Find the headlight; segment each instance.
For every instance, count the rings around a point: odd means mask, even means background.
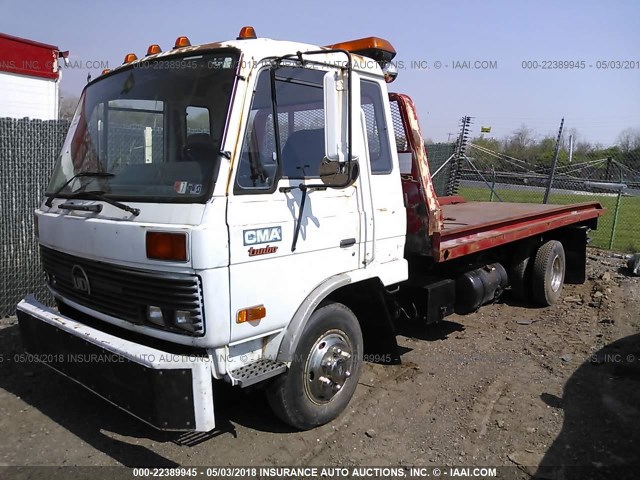
[[[165,326],[164,316],[161,308],[157,306],[148,306],[146,314],[147,320],[152,323],[159,326]]]
[[[191,311],[185,310],[176,310],[164,308],[157,306],[151,305],[146,308],[146,321],[167,330],[172,330],[179,329],[191,333],[201,332],[202,328],[201,321],[198,315],[193,316]]]
[[[195,326],[192,319],[191,314],[189,311],[180,310],[176,310],[174,314],[174,322],[175,326],[184,330],[191,332],[195,332]]]

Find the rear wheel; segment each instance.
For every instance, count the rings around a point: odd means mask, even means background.
[[[532,269],[532,274],[531,283],[533,299],[541,306],[549,306],[555,303],[559,298],[563,288],[566,268],[566,261],[564,249],[562,245],[559,241],[553,240],[545,243],[536,252]]]
[[[521,245],[516,252],[514,252],[513,258],[508,275],[511,288],[511,294],[513,298],[522,301],[527,301],[531,295],[531,268],[534,261],[531,259],[532,249],[531,245]]]
[[[281,420],[298,429],[305,430],[327,423],[339,416],[346,407],[354,393],[358,382],[362,361],[363,343],[361,330],[357,319],[351,310],[339,303],[331,303],[320,308],[314,312],[305,328],[295,352],[294,359],[287,373],[277,378],[267,391],[269,403],[274,412]]]

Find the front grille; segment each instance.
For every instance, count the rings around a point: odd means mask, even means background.
[[[201,279],[196,275],[160,273],[120,266],[69,255],[40,245],[41,261],[50,286],[56,292],[68,299],[99,312],[135,323],[188,335],[202,335],[204,331]],[[168,313],[176,310],[189,311],[196,328],[193,333],[172,326],[160,327],[146,321],[146,308],[151,305],[158,306]]]

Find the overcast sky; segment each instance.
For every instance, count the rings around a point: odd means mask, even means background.
[[[450,133],[458,132],[458,119],[465,114],[475,117],[473,134],[479,132],[480,126],[492,126],[491,136],[504,137],[524,123],[541,135],[555,133],[563,116],[567,128],[576,128],[584,139],[608,145],[614,143],[619,132],[628,127],[640,128],[640,2],[636,0],[620,1],[467,1],[449,2],[428,0],[362,1],[329,0],[239,1],[116,0],[87,2],[29,0],[23,1],[0,0],[0,32],[58,45],[62,50],[70,50],[72,68],[64,68],[61,91],[79,96],[88,74],[99,75],[102,65],[118,66],[128,51],[143,56],[149,43],[158,43],[166,50],[180,34],[189,36],[193,44],[235,38],[242,25],[254,25],[259,36],[323,45],[366,36],[379,36],[390,40],[398,52],[396,60],[404,65],[391,90],[409,94],[418,106],[424,136],[437,141],[446,141]],[[540,69],[564,61],[584,62],[584,69]],[[599,61],[626,61],[626,69],[598,69]],[[496,68],[474,68],[477,60],[495,62]],[[538,70],[522,68],[525,61],[539,61]],[[87,61],[98,67],[87,70]]]

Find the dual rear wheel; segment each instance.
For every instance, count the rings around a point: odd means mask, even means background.
[[[549,306],[555,303],[561,294],[564,283],[566,268],[566,257],[562,243],[556,240],[550,240],[536,248],[523,246],[514,256],[512,265],[509,273],[512,295],[516,298],[523,301],[531,300],[541,306]]]

